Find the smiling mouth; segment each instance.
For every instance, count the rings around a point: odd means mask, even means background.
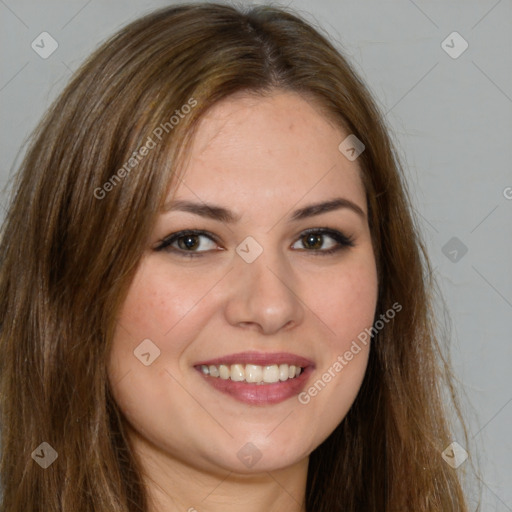
[[[314,362],[306,358],[293,354],[283,352],[273,353],[256,352],[252,351],[222,356],[214,359],[199,361],[193,367],[204,381],[214,389],[240,402],[252,405],[263,406],[280,403],[297,395],[303,390],[314,370],[315,366]]]
[[[262,406],[280,403],[299,394],[309,380],[315,368],[315,364],[312,360],[287,352],[267,352],[250,351],[220,356],[216,358],[196,362],[193,367],[203,379],[211,388],[246,404]]]
[[[303,371],[303,367],[291,364],[276,364],[263,366],[252,364],[221,364],[219,365],[201,365],[197,367],[204,375],[215,378],[237,382],[241,382],[259,384],[272,384],[298,378]]]

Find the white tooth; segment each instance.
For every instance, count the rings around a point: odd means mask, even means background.
[[[245,367],[245,380],[248,382],[253,383],[257,383],[262,381],[263,379],[263,374],[262,367],[257,365],[247,364]]]
[[[281,364],[279,367],[279,378],[281,381],[285,381],[288,379],[289,375],[289,369],[287,364]]]
[[[272,365],[270,366],[265,366],[263,372],[263,381],[267,383],[274,383],[279,381],[279,367],[276,365]]]
[[[230,366],[226,365],[201,365],[200,369],[203,374],[208,375],[215,378],[219,377],[225,380],[231,378],[232,381],[240,382],[244,380],[249,383],[255,383],[259,384],[270,383],[274,383],[287,380],[299,376],[302,372],[301,366],[290,365],[286,364],[261,366],[250,364],[245,365],[241,364],[234,364]]]
[[[241,381],[245,380],[245,374],[243,365],[239,364],[234,364],[232,365],[231,366],[231,380],[234,381]]]
[[[219,372],[220,378],[225,380],[229,378],[230,376],[230,369],[225,365],[220,365],[219,368]]]

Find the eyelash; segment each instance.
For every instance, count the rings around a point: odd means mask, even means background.
[[[172,252],[181,256],[191,258],[203,256],[206,253],[211,252],[210,250],[204,251],[187,251],[170,246],[176,241],[187,236],[205,236],[215,243],[219,243],[218,238],[214,235],[206,231],[190,229],[177,232],[170,235],[160,241],[154,251],[165,251]],[[325,256],[333,254],[345,248],[354,246],[354,242],[352,238],[345,235],[339,231],[327,228],[314,228],[303,231],[300,235],[298,241],[311,234],[322,235],[326,235],[332,238],[338,245],[330,249],[325,250],[317,249],[303,249],[304,251],[309,252],[316,256],[321,255]]]

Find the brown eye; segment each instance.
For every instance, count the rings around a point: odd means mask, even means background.
[[[309,230],[303,233],[298,241],[302,245],[302,249],[312,254],[325,255],[331,254],[344,248],[354,246],[353,240],[342,233],[338,231],[330,229],[323,228]],[[301,247],[291,247],[301,250]]]
[[[187,235],[181,237],[177,239],[179,248],[185,250],[192,250],[196,249],[199,245],[199,236],[197,235]]]
[[[303,244],[307,247],[311,249],[315,249],[316,250],[321,248],[323,244],[323,235],[313,234],[308,234],[303,237],[302,238]]]
[[[181,231],[170,235],[163,240],[161,242],[154,250],[171,252],[185,256],[201,256],[205,253],[214,250],[218,247],[213,235],[203,231],[195,230],[189,230],[185,231]]]

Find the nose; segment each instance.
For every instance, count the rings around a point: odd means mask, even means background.
[[[304,308],[296,290],[298,282],[291,267],[286,262],[283,256],[271,255],[269,250],[265,250],[253,263],[248,263],[235,255],[235,269],[230,274],[230,280],[227,284],[228,290],[228,296],[225,308],[225,315],[227,320],[231,325],[250,330],[255,330],[263,334],[273,334],[282,330],[291,329],[302,323],[304,315]]]

